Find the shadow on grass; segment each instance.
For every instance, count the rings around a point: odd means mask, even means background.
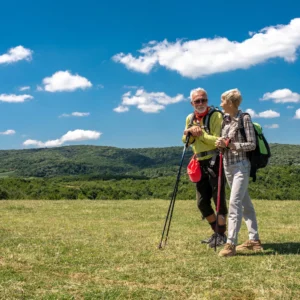
[[[263,244],[264,249],[266,250],[270,249],[279,254],[300,254],[300,243],[291,242],[289,242],[284,243],[275,243]]]
[[[300,255],[300,243],[296,243],[293,242],[289,243],[273,243],[263,244],[264,251],[260,252],[253,252],[251,251],[243,253],[240,253],[237,255],[242,256],[250,256],[248,255],[255,256],[271,255],[278,254],[293,254]]]

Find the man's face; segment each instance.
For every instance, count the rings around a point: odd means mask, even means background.
[[[208,101],[206,93],[202,91],[197,91],[192,94],[191,105],[192,103],[192,105],[198,113],[204,113],[206,110],[208,105]]]

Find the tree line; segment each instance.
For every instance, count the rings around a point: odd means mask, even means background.
[[[62,177],[44,178],[26,178],[10,177],[0,178],[0,199],[43,199],[47,200],[74,199],[109,200],[112,199],[120,200],[125,199],[134,199],[138,200],[151,199],[170,199],[172,194],[176,178],[175,176],[165,176],[147,179],[136,178],[132,177],[122,178],[98,178],[95,176],[60,176]],[[250,182],[250,196],[255,199],[272,200],[296,200],[300,199],[300,191],[299,187],[300,177],[300,166],[270,166],[258,171],[256,183]],[[183,172],[180,181],[178,190],[177,199],[188,200],[195,199],[195,193],[194,184],[190,182],[185,172]],[[227,188],[227,196],[230,192]]]
[[[0,151],[0,199],[47,199],[51,200],[64,199],[89,199],[93,200],[126,199],[170,199],[174,186],[182,152],[182,147],[128,149],[100,146],[67,146],[58,148],[42,149],[12,150]],[[300,192],[298,187],[300,180],[300,145],[293,145],[271,144],[272,157],[268,166],[264,169],[259,170],[257,182],[250,184],[250,195],[255,199],[288,199],[295,200],[300,199]],[[185,171],[188,162],[193,153],[189,150],[185,158],[177,198],[187,200],[196,198],[193,184],[189,181]]]

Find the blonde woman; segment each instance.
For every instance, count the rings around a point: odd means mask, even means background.
[[[225,174],[228,183],[231,190],[229,205],[228,222],[228,233],[227,242],[224,247],[219,253],[219,256],[225,257],[234,256],[238,252],[249,250],[258,251],[263,250],[259,237],[255,210],[248,192],[248,188],[250,171],[250,162],[247,156],[247,152],[254,150],[256,147],[256,141],[254,128],[249,115],[242,116],[242,111],[238,109],[242,101],[241,92],[237,89],[233,89],[223,93],[221,97],[221,105],[225,114],[222,126],[222,131],[221,136],[216,142],[216,147],[225,149],[223,157]],[[238,235],[243,216],[248,230],[249,240],[238,246],[237,247]],[[243,117],[246,140],[243,137],[239,129],[239,118]]]

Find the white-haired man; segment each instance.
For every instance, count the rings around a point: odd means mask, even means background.
[[[220,204],[218,222],[218,227],[217,224],[216,215],[211,202],[212,197],[216,206],[217,201],[219,165],[219,154],[215,145],[216,141],[220,136],[223,117],[221,112],[217,110],[212,114],[213,108],[208,106],[208,98],[207,93],[203,88],[198,88],[191,91],[190,95],[191,103],[194,109],[194,113],[187,116],[183,139],[184,144],[189,133],[191,135],[189,142],[200,163],[202,174],[200,181],[195,184],[196,188],[196,193],[197,205],[202,215],[208,222],[214,232],[210,238],[200,241],[203,243],[207,243],[213,248],[216,242],[217,247],[226,243],[226,222],[227,208],[225,194],[225,181],[222,173],[222,178]]]

